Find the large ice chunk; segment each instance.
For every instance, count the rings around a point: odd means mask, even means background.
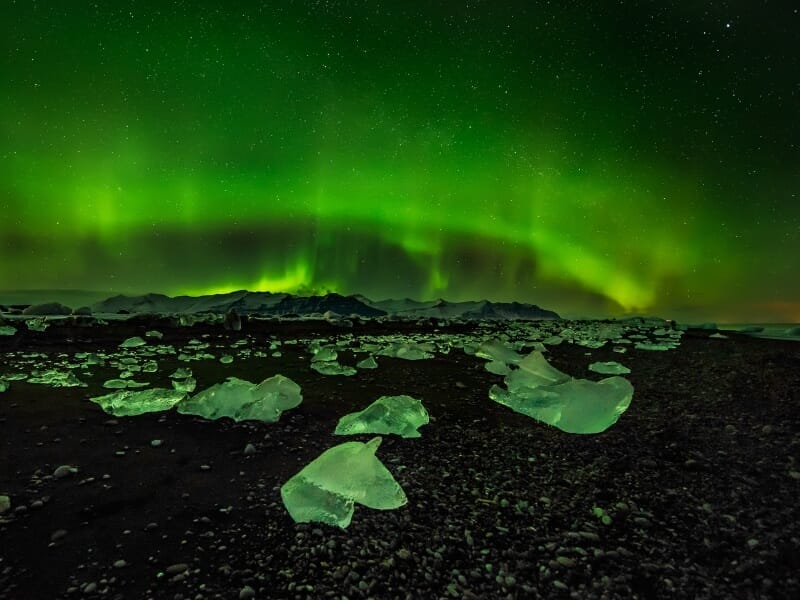
[[[510,363],[515,364],[519,363],[522,357],[514,350],[499,340],[487,340],[480,345],[475,352],[475,355],[493,362]]]
[[[32,371],[31,376],[27,379],[28,383],[47,385],[54,387],[87,387],[87,385],[78,379],[76,375],[71,370],[61,371],[57,369],[48,369],[43,371],[37,370]]]
[[[407,503],[407,497],[392,475],[374,454],[381,443],[381,437],[376,437],[366,443],[347,442],[328,449],[285,483],[281,488],[281,497],[291,517],[297,522],[315,521],[346,528],[351,522],[355,503],[381,510],[399,508]]]
[[[545,385],[551,385],[563,383],[569,380],[570,376],[551,366],[540,351],[534,351],[518,362],[519,369],[515,370],[505,380],[510,392],[520,388],[527,388]]]
[[[296,407],[303,401],[299,385],[283,375],[276,375],[256,384],[231,376],[225,382],[216,384],[185,400],[177,406],[177,411],[184,414],[192,414],[211,419],[229,417],[236,421],[249,420],[258,420],[266,422],[277,422],[283,411]]]
[[[498,386],[493,386],[489,393],[490,398],[516,411],[554,426],[568,433],[585,434],[599,433],[609,428],[629,406],[633,395],[633,387],[627,379],[618,376],[614,376],[595,382],[583,379],[574,379],[560,384],[523,389],[512,392],[504,390]]]
[[[420,437],[419,427],[429,423],[429,416],[427,411],[419,400],[406,395],[397,396],[382,396],[362,411],[346,415],[340,419],[335,431],[336,435],[348,435],[366,433],[396,434],[406,438],[413,438]]]
[[[551,366],[539,351],[534,351],[519,363],[520,368],[505,378],[507,390],[495,385],[490,390],[489,395],[491,399],[516,411],[554,426],[568,433],[590,434],[602,432],[615,423],[630,404],[633,394],[633,387],[628,380],[617,376],[595,382],[583,379],[574,379]]]
[[[160,388],[153,388],[140,391],[121,390],[104,396],[89,398],[93,402],[99,404],[104,411],[115,416],[133,416],[151,412],[157,412],[169,410],[187,396],[184,392]]]

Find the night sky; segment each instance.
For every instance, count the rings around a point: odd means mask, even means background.
[[[361,293],[375,299],[393,297],[532,301],[568,316],[643,313],[686,319],[800,322],[800,4],[752,0],[701,2],[376,1],[226,2],[4,0],[0,6],[0,289],[80,289],[127,293],[197,294],[238,290]]]

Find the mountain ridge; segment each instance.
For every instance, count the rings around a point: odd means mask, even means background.
[[[95,303],[91,307],[93,313],[198,313],[205,312],[221,314],[233,311],[242,315],[284,316],[288,315],[305,316],[316,314],[324,314],[341,316],[411,318],[459,318],[473,320],[549,320],[561,318],[557,313],[534,304],[515,302],[492,302],[488,300],[453,302],[440,298],[429,301],[419,301],[408,298],[374,301],[360,294],[345,296],[334,292],[322,295],[298,296],[286,293],[238,291],[202,296],[170,296],[154,293],[136,296],[116,295]]]

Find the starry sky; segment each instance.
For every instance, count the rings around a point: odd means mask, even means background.
[[[4,1],[0,5],[0,290],[73,289],[129,293],[199,294],[237,290],[360,293],[375,299],[391,297],[510,300],[537,303],[569,317],[639,314],[725,322],[800,321],[800,18],[796,3],[757,1],[674,2],[669,0],[631,2],[344,0],[313,1]]]

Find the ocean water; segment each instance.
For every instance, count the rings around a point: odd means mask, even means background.
[[[743,324],[719,324],[720,331],[733,331],[741,333],[745,333],[754,337],[773,339],[800,340],[800,323],[747,323]],[[761,329],[758,331],[754,330]]]

